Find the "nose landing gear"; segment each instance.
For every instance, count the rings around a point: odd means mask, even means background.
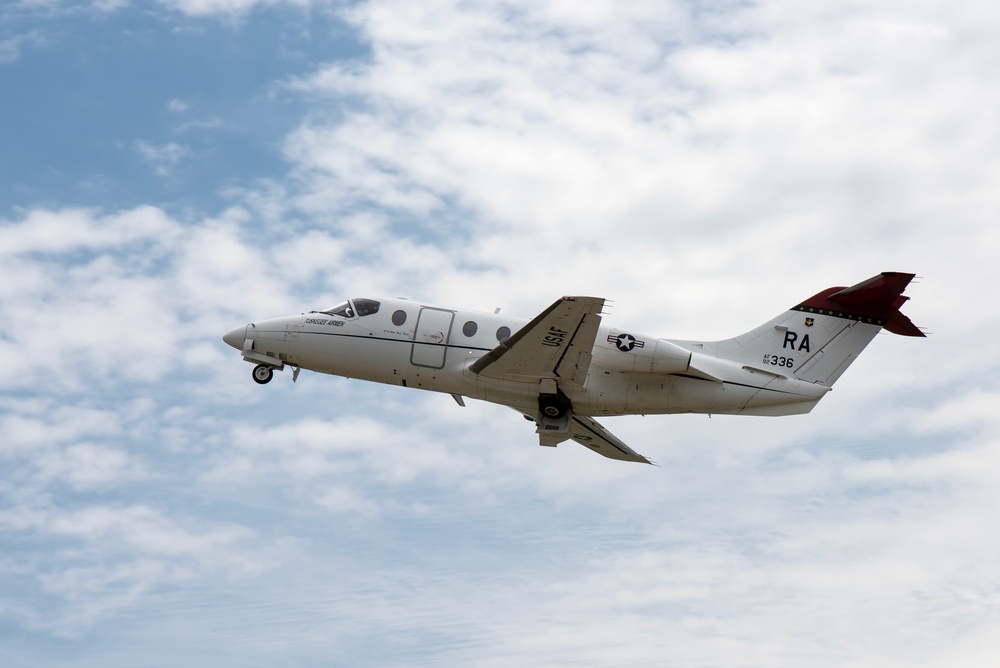
[[[267,384],[272,380],[273,374],[273,368],[264,364],[259,364],[252,370],[252,376],[254,381],[259,384]]]

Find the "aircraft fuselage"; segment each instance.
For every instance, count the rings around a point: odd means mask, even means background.
[[[630,414],[721,413],[748,415],[787,415],[809,412],[881,330],[913,338],[925,336],[899,309],[909,298],[901,294],[914,277],[913,273],[885,272],[853,286],[828,288],[745,333],[718,341],[684,341],[659,338],[603,325],[604,298],[573,295],[559,299],[531,320],[417,303],[402,299],[353,299],[323,311],[251,323],[226,334],[223,341],[241,351],[244,360],[255,363],[253,379],[261,385],[270,381],[274,370],[293,365],[293,382],[301,369],[450,394],[462,406],[466,396],[511,407],[535,422],[539,445],[553,447],[569,439],[611,459],[643,463],[653,463],[605,429],[594,417]]]
[[[491,378],[474,373],[469,367],[529,321],[498,314],[426,305],[402,299],[379,299],[376,313],[339,315],[317,312],[256,322],[228,333],[225,340],[235,347],[251,342],[245,358],[279,368],[285,364],[311,371],[468,397],[510,406],[532,415],[538,407],[539,382],[535,377],[518,380]],[[630,414],[707,413],[733,413],[779,415],[807,412],[830,388],[717,357],[714,351],[704,351],[705,343],[673,341],[601,325],[598,330],[586,379],[581,384],[559,384],[577,415],[606,416]],[[542,345],[561,346],[569,334],[554,327],[543,337]],[[802,354],[785,346],[783,360]]]

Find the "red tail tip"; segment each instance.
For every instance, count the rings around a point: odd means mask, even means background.
[[[908,273],[885,272],[851,287],[836,287],[827,289],[805,301],[797,308],[820,312],[881,325],[890,332],[906,336],[924,337],[926,335],[898,310],[909,298],[901,294],[916,275]]]

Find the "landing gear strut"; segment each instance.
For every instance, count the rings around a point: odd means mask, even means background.
[[[273,376],[273,369],[269,366],[264,364],[260,364],[255,366],[252,372],[252,376],[254,381],[259,384],[266,384],[270,382]]]

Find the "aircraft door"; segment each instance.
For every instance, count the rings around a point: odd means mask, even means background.
[[[297,319],[290,319],[286,326],[286,332],[285,336],[287,344],[288,354],[292,356],[298,355],[299,351],[298,349],[299,345],[300,333],[302,330],[302,322]]]
[[[454,312],[436,308],[422,307],[418,315],[415,331],[410,360],[413,365],[418,366],[439,369],[444,367],[450,333],[454,318]]]

